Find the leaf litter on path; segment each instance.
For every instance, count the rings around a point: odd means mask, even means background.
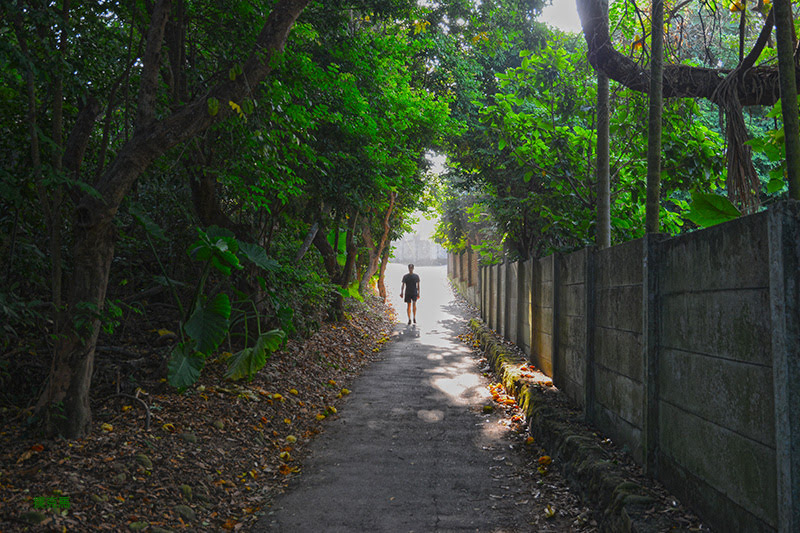
[[[309,441],[323,430],[327,419],[336,416],[338,404],[358,395],[350,395],[349,383],[378,353],[395,324],[393,310],[374,298],[351,304],[342,323],[326,323],[306,341],[289,341],[285,349],[275,353],[252,381],[229,382],[223,379],[225,365],[209,362],[200,381],[182,396],[165,383],[156,361],[146,379],[140,380],[135,396],[147,404],[152,420],[149,431],[144,429],[145,411],[131,408],[129,398],[93,398],[94,430],[88,439],[43,441],[27,433],[22,412],[5,420],[0,437],[0,531],[34,530],[63,531],[97,530],[196,531],[245,530],[255,522],[270,494],[282,491],[291,477],[302,472],[302,462]],[[162,357],[149,346],[142,346],[142,356]]]

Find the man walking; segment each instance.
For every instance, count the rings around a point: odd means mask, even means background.
[[[401,296],[407,304],[408,325],[412,323],[412,305],[413,307],[413,323],[416,324],[416,302],[420,297],[420,279],[418,275],[413,273],[414,267],[413,263],[408,265],[409,273],[402,278],[400,298]]]

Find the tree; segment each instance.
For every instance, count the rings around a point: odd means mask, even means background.
[[[600,200],[594,150],[597,140],[600,118],[597,112],[596,77],[589,66],[583,40],[554,32],[536,51],[521,52],[522,64],[497,75],[500,86],[491,103],[484,108],[481,145],[474,149],[480,157],[461,157],[461,166],[448,176],[454,200],[448,197],[439,240],[456,250],[472,230],[471,218],[482,218],[514,258],[536,257],[553,250],[570,250],[598,243],[597,218]],[[661,154],[664,201],[660,207],[663,231],[675,234],[681,231],[686,201],[692,188],[709,190],[722,172],[723,142],[706,124],[694,100],[668,100]],[[644,235],[646,187],[642,176],[646,173],[647,131],[646,95],[617,85],[610,92],[609,142],[610,242],[621,242]],[[482,234],[480,241],[489,242]]]
[[[744,13],[741,18],[739,46],[740,51],[738,64],[732,69],[673,63],[664,66],[662,95],[666,97],[707,98],[724,110],[727,120],[727,135],[729,146],[727,151],[728,169],[727,179],[729,195],[749,212],[757,208],[758,202],[756,194],[760,186],[759,181],[752,164],[750,150],[745,144],[748,136],[742,113],[742,106],[773,105],[779,99],[778,72],[773,65],[756,65],[772,31],[772,14],[770,10],[760,18],[762,31],[758,35],[749,53],[744,54]],[[588,49],[589,59],[593,66],[602,70],[612,79],[636,91],[649,92],[650,77],[642,65],[616,50],[609,34],[608,20],[603,17],[601,0],[578,0],[577,5]],[[669,13],[671,17],[689,4],[683,3]]]
[[[796,200],[800,200],[800,130],[797,105],[790,105],[797,101],[796,69],[796,59],[793,54],[794,42],[794,25],[791,8],[791,3],[785,0],[775,0],[775,13],[780,80],[780,91],[783,104],[782,108],[787,164],[787,179],[789,187],[789,197]]]
[[[611,246],[610,188],[609,145],[610,141],[609,120],[609,78],[603,71],[597,71],[597,183],[597,217],[596,246],[603,249]],[[607,18],[608,1],[605,0],[603,8]]]
[[[653,0],[652,8],[651,59],[650,75],[648,137],[647,168],[647,189],[646,220],[645,225],[647,233],[657,233],[659,229],[661,154],[662,117],[663,107],[662,80],[663,74],[663,27],[664,9],[663,0]]]
[[[245,59],[230,73],[228,67],[216,75],[218,82],[190,101],[173,109],[162,109],[157,98],[167,24],[174,6],[170,0],[160,0],[154,4],[144,40],[135,124],[131,137],[117,152],[94,184],[94,192],[81,194],[75,213],[73,236],[73,260],[76,266],[70,285],[66,315],[58,334],[50,376],[37,404],[37,409],[49,434],[59,433],[72,438],[86,435],[90,429],[91,415],[89,396],[95,348],[104,306],[110,266],[114,253],[114,220],[121,203],[141,174],[159,157],[178,144],[190,139],[233,114],[233,108],[225,104],[242,102],[250,96],[253,86],[263,80],[272,70],[296,19],[308,4],[308,0],[280,0],[267,16]]]

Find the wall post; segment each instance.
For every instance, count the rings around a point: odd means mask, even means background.
[[[584,311],[585,321],[584,374],[584,421],[588,424],[593,424],[595,416],[595,389],[594,340],[595,294],[594,264],[595,254],[595,248],[589,248],[586,253],[585,268],[585,302],[585,307]]]
[[[643,372],[643,413],[642,454],[644,471],[649,475],[655,477],[657,473],[659,446],[659,385],[658,376],[659,330],[658,313],[660,297],[658,287],[658,271],[660,267],[659,244],[666,237],[660,234],[646,234],[642,241],[642,298],[642,350]]]
[[[504,310],[503,315],[504,319],[503,328],[503,337],[512,342],[515,342],[515,339],[511,338],[511,330],[510,326],[511,322],[511,295],[513,288],[511,287],[510,278],[511,266],[512,264],[507,258],[503,265],[504,273],[504,292],[505,296],[504,301]]]
[[[518,347],[522,347],[524,343],[525,328],[527,328],[528,324],[524,323],[523,318],[527,316],[527,314],[524,310],[527,300],[525,292],[525,262],[521,260],[518,261],[517,280],[517,284],[516,289],[517,293],[516,326],[517,339],[515,341]]]
[[[772,349],[774,392],[777,483],[777,531],[786,533],[800,530],[800,202],[789,201],[778,204],[769,210],[768,219],[771,321],[772,325]]]
[[[554,252],[552,258],[552,320],[551,343],[551,353],[552,375],[553,381],[558,387],[563,387],[564,382],[561,365],[558,354],[559,346],[559,334],[561,316],[560,303],[561,278],[560,273],[562,261],[562,254],[559,252]]]

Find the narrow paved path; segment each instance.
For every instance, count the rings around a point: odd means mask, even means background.
[[[482,414],[482,406],[490,402],[486,384],[469,349],[458,340],[465,318],[455,303],[447,282],[445,267],[417,267],[422,286],[416,326],[406,326],[405,307],[399,299],[400,279],[407,269],[401,265],[389,265],[386,284],[402,322],[396,326],[394,340],[383,349],[383,359],[372,364],[351,386],[352,393],[339,409],[339,417],[327,423],[324,433],[312,444],[310,458],[287,492],[276,499],[270,512],[262,518],[255,531],[316,532],[366,532],[501,531],[526,530],[525,524],[514,523],[516,502],[500,496],[511,482],[503,473],[507,443],[495,417]]]

